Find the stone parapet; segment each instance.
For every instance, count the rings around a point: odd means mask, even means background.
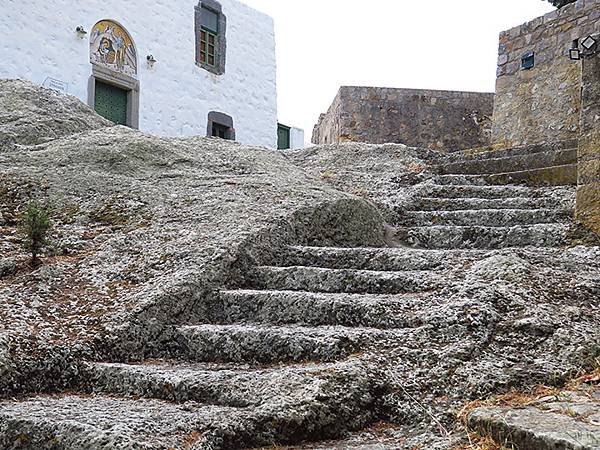
[[[346,87],[341,87],[331,106],[326,114],[322,114],[313,132],[313,144],[325,144],[351,141],[376,144],[391,143],[400,143],[411,146],[434,149],[457,150],[488,145],[490,141],[490,133],[494,94],[488,93],[367,87]]]

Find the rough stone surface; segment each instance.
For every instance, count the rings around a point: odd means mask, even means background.
[[[454,150],[484,146],[490,144],[491,118],[493,108],[494,94],[487,93],[443,91],[343,86],[339,91],[327,113],[322,115],[314,128],[312,142],[316,144],[328,144],[344,142],[361,142],[374,144],[397,143],[424,148]]]
[[[74,97],[62,95],[54,91],[37,87],[30,83],[22,81],[0,79],[0,152],[10,151],[15,148],[33,146],[47,142],[62,137],[68,136],[82,132],[112,126],[112,123],[102,118]],[[4,186],[0,186],[1,194]]]
[[[513,446],[521,450],[553,450],[557,449],[588,450],[596,450],[600,448],[600,389],[590,386],[578,391],[566,391],[537,400],[521,407],[481,407],[471,414],[468,421],[471,428],[483,434],[490,434],[498,441],[509,447]]]
[[[213,139],[160,139],[116,126],[56,139],[36,147],[0,152],[0,175],[8,190],[0,197],[3,258],[16,258],[16,272],[0,279],[0,448],[47,449],[237,449],[260,446],[287,445],[322,448],[377,448],[380,438],[388,448],[425,448],[449,450],[466,437],[456,417],[465,402],[536,384],[561,385],[575,373],[592,368],[600,354],[599,275],[600,246],[591,246],[568,215],[548,211],[573,211],[575,188],[492,185],[481,175],[435,175],[436,154],[400,146],[334,145],[284,154]],[[15,227],[24,201],[33,196],[52,203],[55,228],[41,267],[29,268]],[[445,216],[464,224],[437,225],[429,215],[436,204],[449,205]],[[464,211],[465,201],[481,214]],[[310,442],[342,438],[322,445]]]

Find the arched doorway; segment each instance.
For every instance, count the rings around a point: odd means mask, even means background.
[[[88,86],[88,104],[102,116],[118,124],[138,129],[139,123],[139,81],[137,80],[138,62],[137,52],[134,41],[125,28],[115,21],[106,19],[95,24],[90,34],[90,62],[92,66],[92,73]]]

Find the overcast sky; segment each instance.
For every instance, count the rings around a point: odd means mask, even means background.
[[[275,21],[277,43],[279,120],[286,124],[298,126],[305,129],[307,142],[320,113],[327,111],[340,85],[363,85],[388,87],[486,91],[494,91],[498,41],[498,34],[502,31],[549,12],[554,9],[546,0],[277,0],[241,0],[251,6],[272,16]]]

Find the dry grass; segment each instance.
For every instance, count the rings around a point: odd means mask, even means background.
[[[326,170],[320,173],[321,177],[324,180],[332,180],[336,178],[335,174],[330,170]]]
[[[466,424],[469,416],[475,409],[482,407],[521,407],[531,405],[543,397],[552,396],[558,396],[560,393],[560,389],[546,386],[539,386],[527,393],[514,390],[504,394],[491,397],[483,401],[480,400],[467,403],[459,412],[458,417],[462,424]]]
[[[490,436],[481,436],[475,433],[469,433],[469,443],[464,444],[454,448],[453,450],[506,450],[506,447],[503,446],[494,441]]]
[[[495,396],[483,401],[475,401],[465,404],[458,414],[458,418],[466,430],[469,417],[474,410],[483,407],[507,407],[512,408],[529,406],[535,403],[544,397],[554,396],[558,398],[563,390],[557,388],[544,386],[539,386],[529,392],[522,392],[513,390],[505,394]],[[506,447],[498,443],[489,435],[482,435],[476,432],[469,432],[467,429],[467,433],[469,442],[454,448],[453,450],[506,450]],[[600,384],[600,358],[598,358],[592,371],[588,373],[579,375],[566,383],[565,390],[579,390],[582,384]],[[574,410],[568,409],[563,412],[572,417],[578,417]]]
[[[583,383],[592,384],[600,384],[600,358],[596,358],[593,368],[589,373],[581,374],[574,378],[565,385],[566,389],[575,390],[579,389]]]
[[[418,174],[422,173],[426,170],[426,166],[422,163],[411,162],[407,168],[407,171],[414,174]]]

